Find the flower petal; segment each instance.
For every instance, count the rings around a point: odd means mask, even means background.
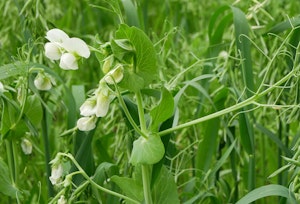
[[[69,38],[62,43],[62,47],[67,50],[67,51],[71,53],[82,57],[87,58],[90,56],[90,51],[86,43],[82,40],[78,38]]]
[[[61,57],[60,61],[60,65],[59,65],[62,69],[69,70],[76,70],[78,69],[78,65],[76,57],[73,54],[69,53],[64,53]]]
[[[63,172],[63,168],[61,164],[57,164],[59,165],[54,165],[56,166],[52,167],[51,175],[50,178],[49,178],[52,184],[54,185],[58,184],[61,179]]]
[[[52,60],[59,60],[62,54],[60,47],[59,48],[58,44],[49,42],[47,43],[46,43],[44,47],[45,49],[45,53],[46,57]]]
[[[93,97],[88,99],[81,105],[80,110],[80,114],[83,116],[88,116],[95,115],[96,113],[95,106],[96,108],[96,99]]]
[[[97,100],[96,109],[96,116],[99,117],[103,117],[107,115],[109,108],[109,106],[114,97],[109,90],[108,87],[101,86],[103,87],[99,87],[99,89],[98,93],[96,93]]]
[[[97,118],[94,116],[90,117],[84,117],[80,118],[77,122],[77,126],[79,130],[84,131],[89,131],[95,128],[96,126],[96,124]]]
[[[49,30],[46,35],[46,37],[50,42],[54,42],[61,43],[65,41],[67,39],[69,39],[69,36],[63,31],[59,29],[55,28],[50,30]]]

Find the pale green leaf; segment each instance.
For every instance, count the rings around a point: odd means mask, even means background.
[[[153,134],[148,137],[148,139],[143,138],[145,137],[140,137],[136,140],[135,140],[133,144],[133,148],[131,156],[130,161],[133,165],[142,164],[154,164],[161,160],[164,155],[165,151],[164,146],[159,136]]]

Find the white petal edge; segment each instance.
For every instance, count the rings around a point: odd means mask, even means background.
[[[69,70],[76,70],[78,69],[78,65],[76,57],[73,54],[69,53],[65,53],[61,56],[60,60],[60,64],[59,65],[62,69]]]
[[[51,42],[55,42],[60,43],[64,42],[67,39],[69,39],[69,36],[63,31],[59,29],[55,28],[50,30],[46,33],[46,38]]]
[[[87,58],[90,56],[90,51],[86,43],[82,40],[78,38],[69,38],[62,43],[62,47],[68,51],[69,52],[73,54],[75,54],[82,57]]]
[[[52,60],[59,60],[62,54],[60,48],[58,44],[50,42],[46,43],[44,47],[45,49],[45,53],[46,57]]]

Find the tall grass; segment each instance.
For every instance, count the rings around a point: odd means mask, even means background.
[[[155,202],[206,203],[294,203],[299,202],[299,160],[299,39],[299,1],[228,1],[222,0],[209,2],[181,0],[153,1],[111,1],[105,0],[89,1],[7,0],[0,3],[1,12],[0,31],[0,80],[4,85],[5,92],[0,92],[1,129],[0,134],[0,203],[14,202],[23,203],[55,203],[63,193],[70,202],[103,203],[133,202],[145,198],[147,203]],[[120,95],[111,106],[108,115],[98,121],[96,129],[87,133],[75,130],[76,122],[79,117],[79,108],[105,74],[101,70],[101,57],[97,51],[87,60],[80,61],[80,69],[75,72],[65,72],[57,65],[44,57],[45,33],[52,28],[60,28],[70,35],[80,37],[93,47],[112,39],[120,23],[138,27],[152,41],[157,59],[158,79],[138,94],[122,89],[114,88]],[[158,133],[166,149],[163,159],[151,166],[135,167],[129,161],[135,140],[147,130],[153,116],[161,123]],[[51,174],[51,161],[59,154],[69,174],[74,174],[71,187],[64,189],[52,186],[48,178]],[[33,80],[37,73],[36,68],[41,68],[56,79],[56,87],[47,92],[41,92],[34,88]],[[29,156],[22,151],[21,144],[26,137],[34,148]],[[171,115],[166,118],[157,113],[162,113],[172,106],[174,101]],[[169,196],[162,200],[160,190]],[[170,183],[165,185],[164,175]]]

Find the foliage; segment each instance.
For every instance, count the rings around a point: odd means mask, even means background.
[[[0,115],[0,203],[207,203],[296,203],[300,201],[299,182],[299,141],[299,60],[300,22],[298,1],[237,1],[223,0],[206,2],[193,0],[142,1],[130,0],[63,1],[37,0],[8,0],[0,2],[2,20],[0,24]]]

